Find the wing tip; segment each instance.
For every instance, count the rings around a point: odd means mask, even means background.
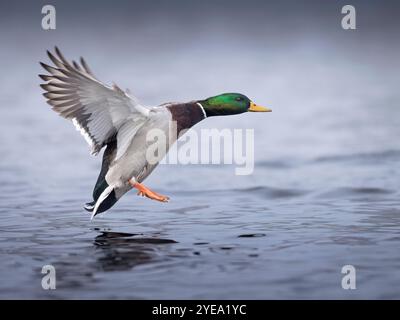
[[[44,81],[46,81],[46,82],[51,80],[51,76],[43,74],[39,74],[38,76]]]
[[[39,85],[43,90],[48,91],[49,91],[49,86],[46,82],[45,84],[41,84]]]

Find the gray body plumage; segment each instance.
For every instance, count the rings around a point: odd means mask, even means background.
[[[110,164],[105,179],[109,186],[113,186],[115,190],[117,199],[127,192],[131,187],[128,181],[142,182],[154,169],[159,163],[149,163],[146,153],[150,144],[161,153],[157,155],[161,160],[175,140],[165,139],[166,145],[160,145],[164,143],[164,140],[148,141],[148,134],[151,130],[156,129],[162,131],[165,137],[169,137],[169,127],[171,124],[172,118],[171,114],[167,108],[153,108],[146,120],[129,141],[126,150],[122,154],[118,155],[118,150],[115,158]]]

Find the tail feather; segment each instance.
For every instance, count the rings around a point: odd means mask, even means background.
[[[94,201],[98,201],[97,200],[101,194],[108,185],[105,180],[105,177],[109,169],[110,164],[113,160],[114,159],[116,154],[117,144],[116,140],[113,141],[109,143],[108,143],[103,155],[102,166],[97,180],[93,191],[93,197]]]
[[[114,190],[111,191],[105,198],[100,201],[99,200],[105,191],[109,186],[105,178],[109,168],[110,163],[112,162],[115,157],[117,144],[116,139],[108,143],[103,155],[102,166],[97,180],[93,192],[93,201],[89,202],[84,205],[84,209],[92,213],[92,218],[99,213],[103,212],[107,210],[113,206],[117,201]]]
[[[93,201],[91,202],[89,202],[84,205],[84,209],[87,211],[92,212],[95,206],[95,203],[97,202]]]
[[[107,210],[113,206],[118,200],[116,197],[115,193],[114,188],[113,186],[108,186],[101,194],[97,200],[94,207],[92,211],[91,219],[92,219],[98,214]]]
[[[98,195],[94,201],[86,203],[84,206],[84,209],[92,214],[90,219],[93,219],[96,215],[105,211],[111,208],[118,200],[115,192],[114,187],[108,185],[106,181],[104,180],[97,189]]]

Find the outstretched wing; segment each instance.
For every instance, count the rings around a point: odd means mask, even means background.
[[[51,52],[47,51],[49,57],[55,66],[51,66],[41,63],[42,67],[50,74],[46,75],[39,75],[46,83],[40,85],[46,91],[43,95],[48,99],[47,101],[55,111],[65,118],[72,120],[77,129],[81,132],[91,147],[92,154],[97,154],[101,149],[105,145],[116,137],[119,128],[128,122],[143,123],[148,118],[150,110],[139,104],[136,98],[130,96],[115,85],[111,87],[105,85],[96,79],[85,62],[81,57],[81,66],[74,61],[70,64],[63,56],[56,46],[54,56]]]

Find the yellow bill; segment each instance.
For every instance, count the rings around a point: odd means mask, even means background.
[[[273,111],[269,108],[261,106],[258,105],[253,102],[252,103],[251,101],[250,106],[248,110],[250,112],[271,112]]]

